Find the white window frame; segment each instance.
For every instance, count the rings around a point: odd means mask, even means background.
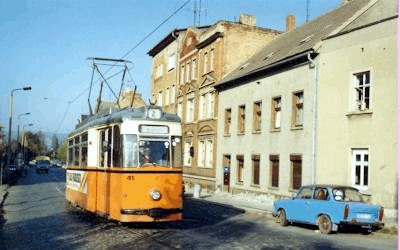
[[[185,65],[183,64],[181,65],[180,78],[180,83],[181,85],[185,83],[185,77],[184,79],[185,73]]]
[[[213,71],[214,69],[214,65],[215,53],[215,49],[211,49],[210,54],[210,71]]]
[[[200,94],[199,101],[199,119],[205,119],[206,117],[206,94],[202,94],[201,96]]]
[[[369,150],[365,148],[363,149],[352,149],[352,179],[352,185],[357,188],[361,190],[367,190],[368,188],[368,184],[370,181],[371,174],[369,163]],[[356,182],[357,174],[356,176],[357,166],[359,166],[360,170],[360,178],[358,183]],[[367,174],[367,179],[368,183],[366,184],[364,182],[364,178],[365,174]],[[357,160],[357,155],[359,155],[361,160]],[[365,156],[367,156],[367,161],[365,161]],[[367,173],[364,171],[367,170]]]
[[[193,59],[192,62],[192,79],[195,80],[197,79],[197,63],[196,59]]]
[[[182,119],[183,119],[182,114],[183,116],[183,98],[181,97],[179,97],[177,101],[178,101],[177,108],[177,115]]]
[[[192,140],[191,138],[187,138],[186,140],[185,138],[184,144],[183,161],[183,165],[187,167],[190,167],[191,165],[192,157],[190,155],[190,149],[192,146]]]
[[[158,106],[162,106],[163,104],[163,98],[162,91],[159,91],[158,94],[157,100],[157,104]]]
[[[186,122],[193,122],[194,120],[194,97],[192,97],[187,99],[186,112]]]
[[[366,71],[361,71],[353,73],[352,76],[352,91],[353,95],[352,100],[352,109],[355,111],[365,111],[371,109],[371,85],[372,79],[370,70],[364,70]],[[366,92],[368,92],[369,96],[367,98],[366,96]],[[361,81],[359,80],[358,76],[362,77]]]
[[[173,53],[169,55],[167,65],[167,71],[169,71],[175,68],[176,62],[176,58],[175,53]]]

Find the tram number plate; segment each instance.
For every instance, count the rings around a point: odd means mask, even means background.
[[[132,175],[128,175],[127,178],[127,180],[132,181],[134,180],[134,176]]]

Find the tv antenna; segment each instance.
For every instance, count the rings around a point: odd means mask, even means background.
[[[194,7],[192,11],[193,11],[194,19],[194,25],[195,27],[199,27],[201,23],[201,12],[205,10],[201,8],[202,4],[202,0],[195,0],[194,3]]]

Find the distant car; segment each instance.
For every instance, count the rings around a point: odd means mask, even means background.
[[[291,199],[282,199],[274,201],[274,208],[273,215],[278,223],[284,226],[294,222],[306,224],[317,225],[321,233],[328,234],[339,229],[337,227],[355,226],[360,228],[367,234],[384,226],[383,220],[384,208],[380,206],[366,203],[363,200],[362,194],[355,188],[346,186],[330,185],[308,185],[300,188],[297,194]]]
[[[46,160],[38,160],[36,163],[36,173],[38,174],[42,172],[48,173],[50,166],[50,161]]]
[[[7,169],[8,173],[8,179],[11,181],[15,181],[19,173],[18,172],[18,166],[14,164],[9,164],[11,165],[8,165],[6,169]]]

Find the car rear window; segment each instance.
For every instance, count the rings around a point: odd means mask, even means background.
[[[40,160],[39,159],[38,164],[49,164],[51,163],[47,160]]]

